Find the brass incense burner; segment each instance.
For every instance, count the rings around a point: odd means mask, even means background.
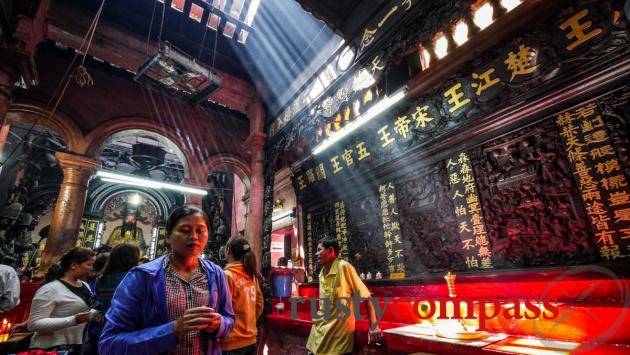
[[[476,330],[478,325],[477,320],[467,320],[460,317],[459,319],[454,318],[454,307],[459,307],[460,315],[464,314],[468,315],[468,312],[474,312],[474,309],[469,310],[466,302],[460,303],[457,300],[455,281],[457,276],[449,271],[444,277],[446,281],[448,289],[449,297],[453,299],[453,302],[447,302],[443,304],[439,302],[434,302],[435,312],[429,321],[434,331],[436,336],[445,338],[463,340],[469,340],[480,339],[488,335],[486,332]],[[428,310],[432,307],[424,302],[417,307],[421,315],[428,315]],[[438,315],[442,306],[446,307],[446,314],[450,316],[450,319],[438,319]]]

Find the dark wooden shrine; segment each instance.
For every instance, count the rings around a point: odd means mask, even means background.
[[[274,168],[288,160],[294,170],[294,187],[299,199],[300,234],[305,254],[304,264],[308,281],[317,280],[316,242],[325,237],[336,237],[342,247],[342,257],[353,264],[374,293],[406,298],[440,294],[447,289],[441,275],[452,270],[466,286],[464,296],[535,298],[534,289],[544,294],[544,287],[531,289],[529,282],[553,283],[568,272],[572,279],[584,281],[570,297],[561,297],[567,310],[575,310],[585,300],[614,314],[627,312],[626,295],[611,286],[595,297],[577,295],[599,280],[628,286],[628,258],[630,254],[630,141],[630,39],[628,13],[624,13],[622,1],[525,1],[506,14],[497,1],[488,2],[495,8],[493,23],[481,31],[472,20],[472,12],[481,2],[452,0],[431,7],[421,2],[393,1],[371,20],[351,45],[356,55],[353,63],[317,100],[309,104],[300,96],[270,128],[266,169],[267,194],[272,190]],[[534,333],[528,326],[509,323],[497,331],[581,342],[594,341],[630,344],[630,335],[622,332],[601,340],[585,321],[575,321],[570,331]],[[404,98],[320,153],[316,148],[381,102],[403,91]],[[273,325],[309,331],[311,320],[293,321],[279,316],[271,317]],[[457,46],[452,29],[460,20],[470,25],[469,40]],[[433,40],[441,34],[447,38],[448,55],[439,60]],[[426,350],[432,346],[419,344],[389,348],[403,351]],[[304,284],[301,295],[316,294],[316,284]],[[356,85],[367,72],[375,80],[373,85]],[[413,323],[414,319],[390,320],[396,324]],[[269,246],[270,223],[266,224],[265,239]],[[403,313],[406,308],[404,298],[396,310]],[[449,353],[456,350],[447,347],[432,350]],[[266,217],[271,217],[271,206],[267,202]],[[612,273],[597,273],[603,266]],[[262,257],[268,268],[269,256]]]

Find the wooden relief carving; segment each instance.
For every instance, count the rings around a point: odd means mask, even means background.
[[[511,267],[561,265],[598,261],[598,250],[593,240],[576,185],[572,176],[557,129],[552,119],[532,127],[528,127],[471,150],[471,156],[486,219],[495,265],[499,267]]]
[[[401,226],[405,248],[405,262],[408,274],[418,274],[429,271],[452,270],[463,270],[465,266],[453,205],[447,195],[449,187],[447,174],[444,161],[422,170],[419,174],[405,178],[396,182],[398,204],[401,215]]]
[[[387,255],[384,244],[383,232],[381,222],[379,218],[380,212],[378,196],[374,195],[368,195],[346,203],[349,208],[347,209],[348,227],[348,244],[349,260],[355,267],[358,273],[366,273],[370,272],[374,277],[377,271],[385,274],[387,262]]]

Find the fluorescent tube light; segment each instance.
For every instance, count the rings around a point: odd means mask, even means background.
[[[276,216],[272,216],[272,222],[275,222],[284,218],[292,215],[293,213],[293,211],[291,210],[289,211],[288,211]]]
[[[207,191],[201,189],[179,184],[168,183],[121,174],[99,170],[96,175],[101,177],[103,181],[109,182],[156,189],[166,189],[188,193],[202,195],[207,195]]]
[[[366,112],[345,126],[340,130],[334,133],[313,149],[313,154],[316,155],[320,153],[358,128],[390,107],[398,102],[405,97],[404,90],[400,90],[390,97],[386,97],[377,103]]]

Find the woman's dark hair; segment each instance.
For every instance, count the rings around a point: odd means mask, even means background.
[[[138,265],[140,256],[140,251],[137,246],[130,244],[117,244],[112,250],[109,258],[102,272],[102,275],[108,275],[121,272],[128,272],[132,268]]]
[[[235,259],[242,262],[245,271],[253,280],[257,274],[256,265],[256,258],[254,253],[248,241],[244,237],[238,236],[233,236],[228,240],[226,244],[226,248]]]
[[[67,252],[63,255],[59,262],[51,266],[47,274],[45,279],[45,283],[51,282],[64,276],[73,263],[80,264],[89,260],[95,256],[95,253],[91,250],[86,248],[80,247],[75,247]]]
[[[321,244],[325,249],[332,248],[335,252],[335,256],[339,256],[340,247],[338,242],[335,239],[328,237],[319,241],[318,244]]]
[[[106,251],[106,253],[97,254],[93,267],[94,273],[98,273],[102,272],[107,264],[109,257],[110,253]]]
[[[172,211],[167,220],[166,227],[166,232],[169,236],[176,225],[178,221],[182,218],[190,215],[201,214],[205,221],[207,226],[210,227],[209,219],[206,213],[202,209],[195,206],[189,205],[185,205],[176,208]]]

